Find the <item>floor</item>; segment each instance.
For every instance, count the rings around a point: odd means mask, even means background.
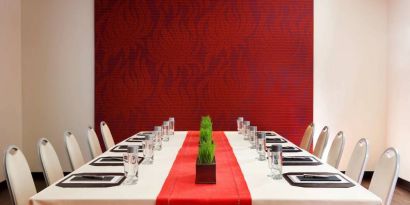
[[[391,205],[409,205],[410,203],[410,192],[400,187],[397,187],[395,191]],[[0,191],[0,201],[2,205],[11,205],[10,196],[7,189],[3,189],[1,190]],[[36,179],[35,182],[37,190],[41,190],[45,188],[46,186],[45,181],[41,179]],[[369,180],[364,180],[362,184],[366,189],[369,185]]]

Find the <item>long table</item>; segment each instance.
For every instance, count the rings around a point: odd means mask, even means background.
[[[249,142],[243,140],[243,137],[236,132],[224,132],[231,146],[244,176],[252,198],[252,204],[259,205],[270,204],[282,204],[286,205],[299,204],[353,204],[380,205],[381,201],[378,197],[359,185],[349,188],[305,188],[292,186],[285,180],[274,180],[267,178],[268,171],[268,166],[266,161],[256,161],[256,151],[249,149]],[[119,204],[124,205],[132,204],[135,205],[154,205],[164,183],[188,132],[175,132],[175,135],[171,137],[169,142],[164,142],[163,148],[160,152],[155,152],[155,162],[151,165],[141,165],[139,171],[139,180],[137,184],[133,185],[122,185],[113,187],[101,188],[62,188],[53,184],[48,187],[31,198],[30,204],[35,205],[68,204],[91,205]],[[336,172],[340,172],[324,162],[321,166],[284,166],[283,172],[311,171]],[[112,166],[98,167],[92,166],[87,163],[72,173],[97,172],[105,173],[108,172],[123,172],[123,166],[116,167]],[[107,151],[100,156],[122,156],[122,153],[116,153]],[[312,155],[304,151],[297,153],[284,153],[284,156],[297,155]],[[124,140],[118,145],[126,145],[135,144]],[[296,146],[289,142],[283,145],[287,145]]]

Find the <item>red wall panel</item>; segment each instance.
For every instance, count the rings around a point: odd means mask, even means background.
[[[176,117],[176,130],[198,130],[200,116],[209,114],[213,118],[215,130],[236,130],[236,118],[242,115],[261,130],[273,129],[298,143],[306,127],[312,120],[313,98],[313,0],[275,0],[263,1],[243,0],[209,1],[201,0],[181,1],[161,1],[157,0],[139,1],[123,0],[119,1],[107,0],[95,0],[95,120],[98,127],[101,120],[106,120],[117,142],[140,130],[150,130],[170,116]]]

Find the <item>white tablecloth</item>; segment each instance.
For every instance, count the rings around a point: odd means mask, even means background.
[[[266,177],[269,171],[266,161],[261,162],[256,160],[256,150],[249,150],[249,142],[245,140],[235,132],[225,132],[236,156],[246,181],[252,197],[252,203],[255,205],[271,205],[275,204],[288,205],[293,204],[297,205],[312,204],[356,204],[377,205],[381,205],[381,200],[373,194],[361,186],[357,186],[350,188],[304,188],[292,186],[285,180],[274,181]],[[61,188],[53,184],[31,198],[30,203],[34,205],[68,204],[85,205],[106,205],[110,204],[133,205],[155,205],[157,197],[165,181],[186,136],[187,132],[176,132],[169,142],[164,142],[162,151],[156,152],[154,164],[150,165],[141,165],[139,171],[139,180],[137,185],[124,185],[106,188]],[[318,166],[284,166],[284,172],[303,171],[315,171],[338,172],[337,170],[326,164]],[[87,164],[72,173],[93,172],[123,172],[123,167],[120,166],[116,167],[111,166],[101,167],[91,166]],[[122,153],[106,152],[100,156],[122,156]],[[304,152],[302,153],[287,153],[284,155],[305,155],[310,153]],[[122,141],[119,145],[135,144]]]
[[[153,165],[140,165],[139,170],[139,179],[137,185],[126,185],[104,188],[63,188],[52,185],[32,197],[29,203],[36,205],[66,204],[91,205],[110,205],[115,204],[128,205],[155,205],[157,197],[166,179],[176,157],[185,139],[187,132],[175,132],[175,135],[170,137],[169,142],[163,142],[163,147],[161,151],[156,151]],[[123,172],[123,166],[92,166],[87,164],[76,170],[72,173],[93,172]],[[111,152],[107,151],[100,156],[122,156],[122,153]],[[122,141],[119,145],[139,144]]]
[[[256,160],[257,154],[254,149],[249,149],[250,145],[249,141],[245,141],[237,132],[225,132],[239,164],[248,186],[252,199],[252,205],[272,205],[276,204],[285,205],[322,205],[326,204],[337,205],[337,204],[344,205],[351,205],[355,204],[360,205],[380,205],[381,201],[378,197],[363,187],[359,185],[349,188],[305,188],[290,185],[285,179],[279,180],[268,179],[269,170],[267,161],[260,161]],[[283,166],[283,173],[290,172],[335,172],[340,173],[339,171],[324,162],[322,165],[314,166]],[[283,156],[313,156],[304,150],[303,152],[287,153],[283,152]],[[296,146],[291,143],[282,143],[283,146]]]

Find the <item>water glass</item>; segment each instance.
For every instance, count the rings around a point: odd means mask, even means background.
[[[282,146],[280,145],[276,145],[276,144],[271,146],[269,151],[268,154],[268,162],[269,168],[271,172],[271,175],[269,175],[272,179],[277,180],[282,179]]]
[[[256,148],[255,140],[256,138],[257,126],[250,126],[249,137],[249,141],[251,145],[252,146],[249,148],[254,149]]]
[[[128,148],[127,153],[123,153],[124,173],[126,178],[124,182],[124,184],[129,185],[136,184],[138,181],[138,146],[128,146]]]
[[[242,133],[243,129],[243,124],[244,118],[242,117],[238,117],[237,122],[237,126],[238,134],[243,134],[243,131]]]
[[[143,152],[144,156],[144,164],[152,164],[154,160],[154,135],[150,134],[145,137],[144,144],[144,148]]]
[[[174,135],[175,127],[175,121],[174,117],[170,117],[169,120],[169,130],[170,134],[169,132],[170,135]]]
[[[244,140],[248,140],[249,131],[250,121],[244,121],[243,126],[244,124],[244,129],[243,127],[244,131]]]
[[[155,126],[154,129],[155,138],[154,139],[155,143],[154,141],[155,150],[160,151],[162,148],[162,126]]]
[[[266,158],[266,133],[264,132],[259,132],[257,133],[256,142],[256,148],[258,155],[258,160],[260,161],[264,161]]]
[[[169,142],[169,121],[164,121],[162,127],[163,141],[167,142],[168,140]]]

